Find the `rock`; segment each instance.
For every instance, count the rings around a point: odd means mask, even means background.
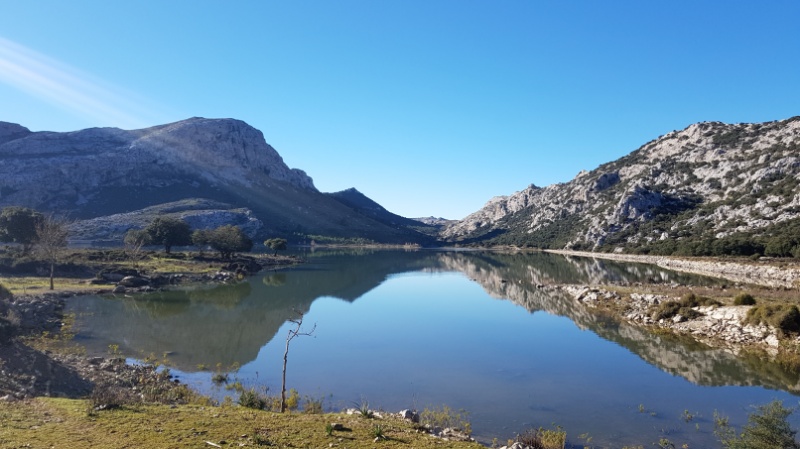
[[[99,277],[105,280],[112,282],[118,282],[127,276],[139,276],[139,271],[132,269],[123,269],[112,269],[104,270],[99,273]]]
[[[112,293],[119,294],[125,293],[128,290],[122,285],[117,285],[112,289]]]
[[[780,343],[778,339],[774,334],[770,334],[765,338],[765,342],[771,347],[775,348],[779,347]]]
[[[412,410],[407,409],[400,412],[399,413],[399,417],[405,420],[415,423],[419,423],[420,421],[420,416],[416,411],[412,411]]]
[[[149,285],[149,280],[145,278],[137,276],[126,276],[118,282],[120,286],[133,288],[140,287],[147,285]]]

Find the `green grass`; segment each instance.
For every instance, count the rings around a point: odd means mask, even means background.
[[[344,414],[282,414],[232,406],[215,407],[192,405],[168,406],[142,405],[131,408],[127,407],[87,414],[88,402],[83,400],[40,398],[31,401],[10,403],[0,402],[0,447],[90,447],[97,448],[142,447],[159,448],[163,447],[180,448],[212,447],[209,442],[225,447],[254,447],[267,444],[277,448],[329,447],[330,443],[354,449],[375,447],[375,421]],[[386,438],[380,445],[386,448],[483,448],[479,444],[445,441],[417,431],[413,424],[397,419],[385,419],[380,422],[381,433]],[[332,438],[325,429],[332,422],[339,423],[352,430],[335,434],[341,441]]]

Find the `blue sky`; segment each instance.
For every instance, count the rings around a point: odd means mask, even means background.
[[[67,131],[97,126],[140,128],[196,116],[241,119],[261,130],[289,166],[306,170],[320,190],[329,192],[355,187],[397,214],[412,217],[433,215],[456,219],[475,211],[493,196],[510,194],[532,183],[541,186],[568,181],[580,171],[623,156],[660,135],[700,121],[763,122],[800,115],[800,2],[793,0],[753,1],[473,1],[469,0],[335,1],[127,1],[0,0],[0,120],[23,124],[32,130]]]

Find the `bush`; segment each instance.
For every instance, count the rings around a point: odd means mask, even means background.
[[[529,448],[536,449],[564,449],[566,444],[566,432],[558,426],[554,429],[530,429],[521,434],[517,438],[518,442]]]
[[[133,394],[129,388],[125,388],[111,383],[98,383],[94,387],[89,399],[89,403],[92,411],[107,410],[141,403],[141,397]]]
[[[693,319],[703,315],[701,313],[693,309],[694,307],[707,306],[718,306],[722,304],[718,301],[704,297],[698,297],[693,293],[685,295],[680,301],[667,301],[659,305],[652,314],[652,319],[655,321],[670,319],[677,315],[679,315],[687,319]]]
[[[238,401],[239,405],[249,408],[257,409],[262,410],[267,408],[270,402],[267,396],[257,392],[254,388],[250,388],[252,389],[241,391]]]
[[[741,435],[736,435],[735,429],[728,426],[727,419],[717,419],[717,427],[715,433],[725,449],[800,449],[800,445],[795,439],[796,431],[791,428],[787,418],[795,410],[783,407],[782,401],[774,401],[769,404],[758,407],[758,412],[751,414],[748,418],[748,424],[742,430]]]
[[[749,324],[756,325],[763,324],[771,326],[775,328],[781,336],[800,333],[800,311],[795,305],[785,304],[775,304],[773,305],[761,305],[755,306],[749,310],[747,316],[744,321],[744,324]]]
[[[756,299],[751,295],[747,293],[742,293],[737,295],[734,299],[734,305],[740,306],[741,305],[756,305]]]
[[[459,430],[469,434],[471,433],[471,424],[468,420],[468,413],[464,410],[456,411],[445,405],[440,408],[432,408],[434,409],[425,408],[420,415],[420,424],[427,427],[434,428],[451,428]]]

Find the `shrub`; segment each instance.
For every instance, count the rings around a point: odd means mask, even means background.
[[[131,389],[108,383],[99,383],[94,386],[89,399],[89,403],[92,411],[107,410],[141,403],[141,397],[132,393]]]
[[[800,445],[795,439],[796,431],[792,429],[787,419],[794,409],[783,407],[782,401],[774,401],[769,404],[758,407],[758,411],[748,416],[748,423],[737,436],[736,431],[728,425],[727,419],[722,420],[718,418],[715,433],[725,449],[800,449]]]
[[[566,444],[566,432],[559,426],[554,429],[530,429],[517,436],[518,442],[529,448],[536,449],[564,449]]]
[[[250,388],[252,389],[241,391],[238,401],[239,405],[250,408],[261,410],[266,409],[268,406],[270,401],[266,395],[260,393],[255,390],[255,388]]]
[[[318,399],[310,396],[305,396],[304,401],[303,409],[304,413],[311,414],[322,414],[324,411],[324,396]]]
[[[754,325],[765,324],[774,327],[781,336],[800,333],[800,311],[795,305],[785,304],[775,304],[771,305],[761,305],[755,306],[749,310],[747,316],[744,321],[744,324],[750,324]]]
[[[420,424],[427,427],[432,428],[440,427],[441,428],[451,428],[463,431],[467,434],[471,434],[471,425],[468,419],[468,413],[464,410],[455,411],[446,405],[439,408],[432,409],[426,408],[420,413]]]
[[[656,321],[670,319],[677,315],[679,315],[687,319],[693,319],[703,315],[701,313],[693,309],[694,307],[705,306],[718,306],[722,304],[718,301],[704,297],[698,297],[693,293],[689,293],[683,297],[680,301],[667,301],[658,305],[652,315],[652,319]]]
[[[734,299],[734,305],[756,305],[756,299],[751,295],[747,293],[739,293]]]
[[[374,424],[371,429],[370,432],[373,437],[378,440],[388,439],[387,438],[384,432],[383,426],[379,424]]]

